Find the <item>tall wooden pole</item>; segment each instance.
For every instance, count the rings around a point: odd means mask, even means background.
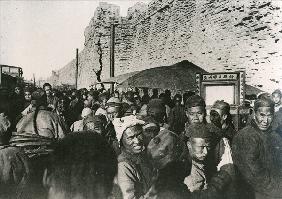
[[[0,66],[0,86],[2,83],[2,66]]]
[[[115,25],[113,22],[111,25],[111,32],[110,47],[110,77],[114,77],[114,57],[115,41]],[[115,92],[114,91],[114,83],[112,83],[111,86],[111,93]]]
[[[36,86],[35,74],[33,72],[33,84],[35,88]]]
[[[78,66],[79,62],[78,57],[78,47],[76,50],[76,64],[75,79],[75,87],[77,90],[78,86]]]

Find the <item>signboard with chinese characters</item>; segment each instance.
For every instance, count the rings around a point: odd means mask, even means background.
[[[212,105],[208,103],[212,103],[216,100],[223,100],[229,103],[230,104],[239,105],[244,103],[245,97],[245,72],[241,71],[236,72],[211,73],[203,74],[196,74],[196,81],[197,89],[196,93],[202,96],[206,100],[207,104],[208,105]]]
[[[238,73],[214,73],[212,74],[204,74],[202,78],[202,81],[217,81],[224,80],[222,81],[231,80],[231,81],[234,80],[234,81],[238,80]]]

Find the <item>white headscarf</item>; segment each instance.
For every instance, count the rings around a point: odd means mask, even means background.
[[[116,132],[116,135],[117,139],[119,142],[120,143],[122,136],[125,130],[130,127],[134,126],[138,124],[140,124],[142,125],[146,123],[142,120],[137,119],[137,117],[133,115],[129,115],[121,118],[115,118],[113,121],[114,128]]]
[[[92,113],[92,110],[89,108],[87,107],[83,109],[81,115],[82,118],[84,118],[88,115]]]

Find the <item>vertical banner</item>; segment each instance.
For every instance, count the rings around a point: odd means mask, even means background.
[[[240,74],[239,83],[239,97],[240,105],[244,105],[245,97],[245,73],[244,71],[240,71],[239,74]]]
[[[200,73],[196,73],[196,80],[195,78],[196,82],[195,81],[196,85],[196,90],[195,94],[198,95],[200,95],[200,90],[201,84]]]

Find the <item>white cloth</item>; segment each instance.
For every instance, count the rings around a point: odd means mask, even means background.
[[[25,108],[21,113],[22,115],[26,115],[31,112],[32,112],[33,108],[32,104],[31,104]]]
[[[84,118],[88,115],[92,113],[92,109],[91,109],[87,107],[83,109],[81,115],[82,118]]]
[[[70,128],[72,132],[83,131],[83,120],[79,120],[77,121],[76,121],[72,124]]]
[[[207,189],[207,182],[205,174],[204,165],[196,162],[192,160],[192,166],[190,175],[188,176],[184,179],[184,183],[190,191],[191,192],[203,190]]]
[[[99,107],[95,113],[95,115],[103,115],[107,117],[107,113],[106,110],[100,107],[100,109]]]
[[[116,135],[117,139],[119,142],[120,144],[120,141],[125,130],[130,127],[134,126],[138,124],[140,124],[142,125],[146,123],[142,120],[137,119],[137,117],[133,115],[129,115],[121,118],[115,118],[113,121],[114,128],[116,132]]]
[[[221,158],[221,160],[217,166],[217,170],[219,171],[222,166],[228,164],[233,164],[232,155],[231,147],[230,146],[227,138],[223,138],[224,146],[224,152]]]

